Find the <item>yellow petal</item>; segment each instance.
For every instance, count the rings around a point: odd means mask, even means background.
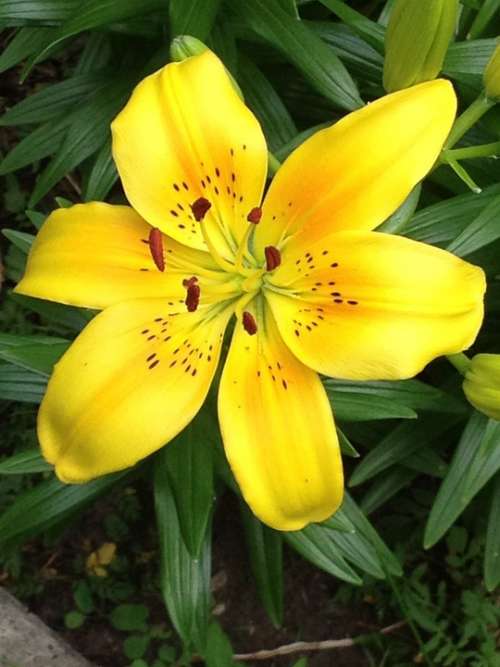
[[[224,329],[231,313],[202,308],[195,313],[180,312],[168,307],[164,299],[149,299],[127,302],[109,307],[90,322],[56,366],[40,409],[38,421],[38,433],[44,457],[56,466],[56,473],[63,481],[79,483],[101,475],[128,467],[158,449],[180,432],[193,418],[203,403],[216,368]]]
[[[301,235],[304,244],[300,245],[297,236],[283,257],[283,265],[273,278],[277,285],[286,286],[293,294],[293,298],[269,291],[265,292],[284,340],[301,361],[319,372],[339,378],[368,380],[405,378],[414,376],[429,362],[439,355],[456,353],[469,347],[475,339],[483,317],[483,298],[485,283],[483,271],[443,250],[401,237],[372,232],[340,232],[307,247],[305,234]]]
[[[351,229],[370,230],[382,223],[404,200],[414,186],[423,178],[433,165],[450,130],[456,111],[456,98],[451,84],[443,80],[436,80],[385,96],[361,109],[349,114],[331,127],[317,132],[294,151],[279,170],[270,187],[263,206],[263,219],[256,232],[256,246],[261,250],[267,245],[276,245],[300,229],[307,227],[311,241],[334,231]]]
[[[143,297],[183,297],[186,291],[182,286],[182,275],[189,273],[188,260],[193,264],[216,268],[207,253],[181,248],[175,241],[164,238],[167,267],[166,273],[156,269],[147,241],[151,227],[130,207],[116,206],[95,202],[56,210],[48,218],[37,235],[30,253],[25,275],[14,291],[31,296],[91,308],[103,308],[117,302]],[[179,256],[175,261],[171,258],[176,252]]]
[[[265,523],[278,530],[298,530],[310,522],[321,521],[330,516],[341,503],[343,491],[342,465],[332,413],[323,387],[317,375],[298,361],[285,346],[276,328],[270,311],[258,321],[258,333],[252,336],[245,331],[240,322],[236,326],[227,361],[224,368],[219,391],[219,417],[226,454],[245,499],[255,514]]]
[[[140,83],[126,106],[112,124],[114,157],[129,201],[147,221],[183,243],[202,250],[205,246],[198,224],[192,216],[190,205],[200,197],[208,199],[212,206],[204,218],[211,237],[219,251],[227,255],[234,248],[248,225],[245,217],[253,207],[260,205],[267,169],[267,151],[264,137],[257,121],[235,92],[222,63],[210,50],[181,62],[169,64]]]

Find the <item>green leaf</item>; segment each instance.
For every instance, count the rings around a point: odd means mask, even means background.
[[[44,344],[40,345],[21,345],[2,350],[0,348],[0,359],[48,377],[52,372],[54,365],[69,347],[70,342],[55,343],[51,345]]]
[[[332,381],[326,380],[325,385],[328,396],[337,419],[341,421],[364,421],[382,419],[391,419],[395,418],[416,419],[418,414],[410,408],[400,405],[388,398],[378,396],[372,392],[359,392],[348,386],[347,391],[342,389],[341,385],[337,386]]]
[[[128,632],[135,631],[142,631],[147,629],[147,623],[149,616],[149,610],[144,604],[121,604],[113,609],[109,617],[111,624],[115,629]],[[137,658],[142,656],[133,656]]]
[[[111,140],[108,140],[102,147],[97,156],[88,178],[84,193],[84,201],[100,201],[105,199],[111,189],[118,179],[118,175],[111,151]]]
[[[82,0],[3,0],[0,6],[0,20],[7,21],[10,25],[28,22],[33,22],[49,24],[55,23],[66,20],[76,9]]]
[[[87,582],[82,580],[78,582],[73,593],[73,597],[76,605],[81,612],[85,614],[90,614],[94,609],[94,604],[91,591]]]
[[[340,448],[343,455],[348,456],[354,458],[359,458],[360,454],[354,447],[343,431],[337,426],[337,432]]]
[[[123,650],[126,657],[131,660],[141,658],[145,654],[150,643],[151,639],[148,635],[133,635],[126,638],[123,643]]]
[[[495,185],[484,188],[480,194],[469,193],[450,198],[422,209],[415,214],[405,230],[405,235],[417,240],[434,245],[449,242],[457,236],[484,207],[490,204],[500,193],[500,185]]]
[[[90,320],[94,314],[92,311],[51,302],[18,294],[11,294],[10,298],[25,307],[37,313],[51,323],[57,324],[79,332]]]
[[[493,490],[489,512],[484,563],[484,580],[487,591],[493,592],[500,583],[500,531],[498,528],[498,523],[500,515],[500,475],[497,475],[493,483]]]
[[[297,134],[297,130],[291,116],[278,95],[267,79],[253,62],[249,59],[241,57],[239,61],[238,80],[244,94],[246,104],[255,114],[261,123],[269,148],[273,152],[294,138]]]
[[[395,556],[386,545],[365,515],[363,511],[358,506],[350,495],[346,491],[342,506],[338,513],[342,514],[353,526],[358,533],[363,536],[374,549],[378,555],[385,572],[391,575],[399,577],[403,574],[401,566],[399,562]]]
[[[39,375],[13,365],[0,363],[0,399],[16,401],[36,404],[40,403],[46,388],[46,379]]]
[[[33,206],[66,174],[103,146],[110,134],[110,123],[123,105],[128,95],[131,82],[129,76],[118,80],[102,89],[98,90],[83,106],[73,113],[71,125],[57,153],[41,174],[31,195],[29,205]]]
[[[496,45],[496,39],[485,39],[481,40],[462,41],[451,44],[447,52],[443,68],[443,72],[448,76],[454,79],[467,81],[466,77],[474,76],[481,77],[492,55]]]
[[[255,32],[270,42],[284,54],[304,75],[317,90],[341,109],[352,110],[363,105],[355,84],[344,66],[336,55],[316,34],[300,21],[293,18],[277,4],[269,3],[265,0],[235,0],[232,5]]]
[[[384,27],[372,21],[362,14],[349,6],[341,0],[320,0],[321,3],[329,9],[369,44],[380,53],[384,54],[384,49],[385,31]]]
[[[92,73],[73,77],[45,88],[40,91],[29,96],[8,110],[0,118],[0,125],[9,126],[16,126],[33,123],[42,123],[52,119],[64,112],[81,103],[86,96],[97,88],[110,79],[102,74],[96,74]]]
[[[442,435],[456,421],[456,417],[444,418],[438,415],[421,418],[417,423],[407,424],[401,424],[387,434],[376,447],[371,450],[358,465],[354,471],[349,481],[349,486],[355,486],[365,482],[391,466],[400,463],[424,444],[432,443]]]
[[[181,35],[191,35],[196,37],[201,40],[205,40],[212,28],[221,0],[170,0],[169,7],[169,12],[171,31],[171,38]]]
[[[332,539],[332,531],[328,528],[319,524],[311,524],[300,531],[288,532],[283,533],[284,538],[290,545],[294,549],[317,567],[338,578],[354,585],[361,585],[361,579],[340,554],[337,546]]]
[[[233,667],[237,664],[233,660],[233,650],[229,639],[218,623],[212,622],[209,627],[207,635],[207,642],[204,656],[206,667]]]
[[[17,475],[44,472],[52,470],[52,465],[46,462],[38,449],[32,449],[15,454],[4,460],[0,461],[0,475]]]
[[[392,498],[401,490],[407,486],[418,476],[414,470],[397,465],[388,470],[382,477],[376,479],[364,495],[361,501],[360,506],[365,514],[370,514],[380,508]]]
[[[28,254],[35,237],[31,234],[26,233],[11,229],[3,229],[2,234],[24,253]]]
[[[274,626],[278,628],[282,625],[283,619],[283,560],[282,537],[280,533],[269,528],[261,523],[253,514],[245,503],[241,501],[240,506],[243,522],[252,572],[256,582],[259,595],[266,611]]]
[[[400,206],[388,219],[377,228],[377,231],[392,234],[396,234],[402,231],[414,214],[419,202],[421,191],[421,184],[417,184],[413,189],[402,204]]]
[[[36,228],[38,230],[40,229],[47,216],[43,213],[38,212],[33,210],[25,210],[26,215],[30,221]]]
[[[434,545],[446,532],[456,519],[468,505],[472,499],[488,481],[500,468],[500,423],[489,419],[482,414],[475,412],[470,419],[463,433],[447,474],[440,488],[433,506],[426,526],[424,538],[424,547],[428,548]]]
[[[66,613],[64,617],[64,623],[66,627],[71,630],[77,629],[83,625],[86,619],[84,615],[78,611],[71,611]]]
[[[180,527],[185,545],[193,558],[197,558],[202,550],[213,509],[214,498],[212,448],[213,433],[217,426],[211,413],[206,408],[201,410],[195,418],[165,450],[165,460],[170,486],[174,495]]]
[[[500,8],[500,0],[484,0],[477,15],[476,16],[467,36],[467,38],[472,40],[482,34],[493,17]]]
[[[41,49],[50,42],[56,29],[52,28],[27,27],[19,29],[15,35],[4,49],[0,55],[0,73],[1,73],[14,66],[33,53]]]
[[[201,554],[198,558],[192,558],[183,540],[173,492],[170,486],[166,459],[167,453],[165,447],[156,455],[154,470],[155,503],[160,545],[161,571],[161,587],[164,601],[173,624],[187,647],[193,647],[201,654],[204,650],[209,622],[210,598],[211,543],[211,529],[207,530]]]
[[[20,335],[16,334],[0,333],[0,350],[18,346],[32,345],[35,344],[39,345],[43,344],[52,345],[56,343],[68,342],[64,339],[51,336],[31,335]]]
[[[472,220],[468,226],[447,246],[447,250],[461,257],[467,256],[478,249],[495,241],[500,238],[500,226],[499,222],[500,210],[500,195],[498,195],[483,209],[476,218]]]
[[[81,485],[70,485],[64,484],[54,477],[44,481],[38,485],[19,494],[12,505],[0,516],[0,541],[4,542],[27,535],[32,536],[38,534],[50,526],[78,510],[82,509],[113,486],[121,479],[128,475],[129,471],[111,474]]]

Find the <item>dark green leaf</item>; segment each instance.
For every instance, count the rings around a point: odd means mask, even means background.
[[[340,108],[350,110],[360,107],[363,103],[351,77],[336,55],[316,34],[300,21],[293,18],[278,5],[266,2],[266,0],[235,0],[234,6],[254,31],[270,42],[287,56],[319,92]]]
[[[254,516],[245,503],[241,501],[240,505],[243,521],[252,571],[256,582],[259,595],[268,615],[275,627],[280,627],[283,620],[283,570],[282,537],[280,533],[265,526]]]
[[[66,613],[64,617],[64,623],[66,627],[71,630],[77,629],[83,625],[86,619],[85,615],[84,615],[78,611],[71,611]]]
[[[349,386],[346,392],[342,389],[341,385],[337,386],[330,381],[326,381],[325,386],[337,420],[352,421],[365,421],[381,419],[390,419],[397,418],[416,419],[417,415],[415,411],[409,408],[395,402],[389,398],[381,397],[369,392],[364,393],[352,390]]]
[[[23,492],[17,496],[14,502],[0,517],[0,541],[7,541],[27,534],[34,535],[39,533],[68,515],[82,508],[107,491],[121,479],[127,475],[128,471],[105,476],[82,485],[70,485],[64,484],[54,477],[44,481],[37,486]]]
[[[51,41],[56,29],[52,28],[27,27],[19,29],[13,38],[0,55],[0,73],[1,73],[14,66],[33,53],[41,49]],[[0,3],[0,13],[2,6]]]
[[[28,254],[34,239],[34,235],[19,231],[11,229],[3,229],[2,234],[24,253]]]
[[[185,546],[180,529],[179,519],[172,490],[170,486],[166,458],[165,448],[157,454],[155,461],[155,503],[160,545],[161,571],[161,585],[164,601],[173,624],[186,646],[194,647],[199,653],[203,653],[206,643],[206,638],[209,621],[210,597],[211,541],[211,529],[206,531],[204,544],[199,558],[193,558]]]
[[[21,345],[4,349],[0,349],[0,359],[42,375],[49,376],[52,372],[54,365],[60,358],[68,348],[70,344],[69,342],[58,342],[51,345],[45,344],[41,344]]]
[[[89,175],[84,194],[84,201],[104,200],[115,183],[118,179],[118,175],[112,155],[111,150],[111,142],[109,139],[98,153],[91,171]]]
[[[329,9],[344,22],[349,26],[369,44],[382,54],[384,51],[385,30],[383,26],[372,21],[365,16],[349,6],[341,0],[320,0],[321,3]]]
[[[417,477],[417,473],[413,470],[399,465],[395,465],[382,476],[376,479],[364,495],[359,506],[367,515],[372,513],[382,506],[401,490],[411,483]]]
[[[0,399],[39,404],[40,403],[46,388],[46,379],[38,374],[10,364],[0,363]]]
[[[500,8],[500,0],[484,0],[476,16],[467,36],[468,38],[472,40],[481,35],[495,14]]]
[[[447,250],[461,257],[467,256],[480,248],[493,242],[500,238],[500,226],[499,222],[500,212],[500,195],[498,195],[482,210],[476,218],[472,220],[454,240],[448,245]]]
[[[202,409],[195,418],[165,450],[165,459],[170,485],[174,495],[180,527],[185,545],[193,558],[198,558],[203,547],[213,508],[214,499],[212,449],[212,440],[211,433],[218,427],[208,409]]]
[[[171,29],[171,38],[181,35],[191,35],[203,40],[207,37],[212,28],[221,0],[170,0],[169,7],[169,13]]]
[[[484,562],[484,579],[486,589],[491,593],[500,583],[500,531],[498,526],[500,514],[500,475],[498,475],[493,482],[493,491],[489,513]]]
[[[63,21],[73,14],[82,0],[3,0],[0,4],[0,20],[8,21],[10,25],[28,22],[34,22],[44,24],[50,24]]]
[[[339,442],[340,448],[343,455],[348,456],[355,458],[359,458],[359,454],[345,434],[342,430],[337,427],[337,431]]]
[[[146,635],[133,635],[126,638],[123,643],[123,650],[126,657],[131,660],[141,658],[146,652],[151,640],[150,636]]]
[[[444,73],[452,78],[460,80],[467,76],[474,75],[481,77],[494,50],[496,45],[496,39],[485,39],[483,40],[477,40],[458,42],[451,45],[448,49],[443,67]]]
[[[149,616],[149,610],[144,604],[121,604],[114,608],[110,615],[110,621],[114,628],[123,631],[137,631],[146,630]]]
[[[377,228],[377,231],[387,233],[396,234],[403,230],[414,214],[419,202],[421,191],[421,184],[418,184],[410,193],[398,209],[383,223]]]
[[[49,321],[63,326],[75,331],[80,331],[90,320],[94,314],[92,311],[51,302],[18,294],[12,294],[11,298],[27,308],[37,313]]]
[[[46,462],[41,455],[38,449],[32,449],[21,452],[1,461],[0,464],[0,475],[18,475],[43,472],[51,470],[52,466]]]
[[[209,627],[207,635],[207,642],[204,656],[206,667],[233,667],[237,664],[233,660],[233,650],[229,639],[218,623],[212,622]]]
[[[440,488],[430,514],[426,527],[424,539],[425,548],[431,547],[441,538],[478,492],[500,468],[500,422],[492,420],[477,412],[472,415],[463,433],[447,474]]]

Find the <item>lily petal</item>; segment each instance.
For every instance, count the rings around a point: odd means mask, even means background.
[[[167,306],[164,299],[141,299],[111,306],[90,322],[56,366],[40,409],[38,420],[38,433],[44,457],[56,466],[56,473],[62,481],[76,483],[131,466],[168,442],[190,422],[202,405],[216,369],[224,330],[231,312],[201,308],[195,314],[179,313]]]
[[[165,261],[176,268],[164,273],[158,270],[153,260],[147,239],[151,228],[134,210],[126,206],[114,206],[98,202],[94,202],[55,210],[43,225],[35,240],[29,256],[25,275],[15,289],[17,293],[74,305],[100,309],[121,301],[142,297],[182,298],[185,293],[182,283],[182,274],[186,275],[190,268],[188,264],[216,269],[208,254],[182,247],[174,241],[164,238],[165,253],[170,255]]]
[[[184,244],[199,249],[206,248],[200,228],[192,213],[191,205],[202,197],[212,205],[204,219],[210,238],[220,253],[227,255],[234,251],[247,226],[246,216],[251,209],[260,204],[267,171],[267,151],[264,136],[257,120],[236,94],[222,63],[210,50],[181,62],[169,64],[140,83],[124,109],[112,123],[113,153],[127,197],[136,210],[150,223]]]
[[[278,171],[270,187],[263,206],[263,219],[255,234],[255,244],[260,255],[266,245],[277,245],[300,229],[307,228],[311,242],[334,231],[353,229],[371,230],[380,224],[401,204],[412,189],[432,167],[451,128],[456,112],[456,97],[451,84],[444,80],[434,80],[388,95],[346,116],[332,126],[319,131],[297,148]]]
[[[441,249],[404,238],[375,232],[340,232],[312,245],[306,245],[306,233],[296,237],[287,249],[286,258],[274,279],[279,287],[286,284],[293,293],[293,298],[267,290],[266,294],[285,342],[301,361],[317,371],[333,377],[360,380],[395,379],[413,377],[436,356],[461,352],[473,343],[482,321],[485,278],[482,270]]]
[[[282,341],[270,311],[260,318],[252,312],[258,324],[258,332],[250,336],[239,321],[236,326],[227,360],[223,371],[219,393],[219,417],[226,454],[245,499],[257,516],[268,525],[279,530],[298,530],[310,522],[321,521],[330,516],[340,505],[343,492],[342,466],[333,418],[328,400],[318,376],[297,360]]]

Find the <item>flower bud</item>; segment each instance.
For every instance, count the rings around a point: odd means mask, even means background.
[[[180,62],[190,57],[202,54],[209,49],[201,40],[189,35],[180,35],[173,39],[170,46],[170,55],[172,60],[176,62]],[[238,84],[227,68],[225,69],[230,79],[234,89],[240,98],[244,101],[243,94]]]
[[[457,20],[459,0],[395,0],[385,37],[385,56],[383,84],[388,93],[422,82],[435,79],[441,70],[449,44],[454,34]]]
[[[479,411],[491,418],[500,421],[500,355],[494,354],[479,354],[474,356],[466,373],[463,388],[465,394],[469,402]]]
[[[500,43],[496,48],[485,70],[483,79],[487,97],[491,99],[500,99]]]

